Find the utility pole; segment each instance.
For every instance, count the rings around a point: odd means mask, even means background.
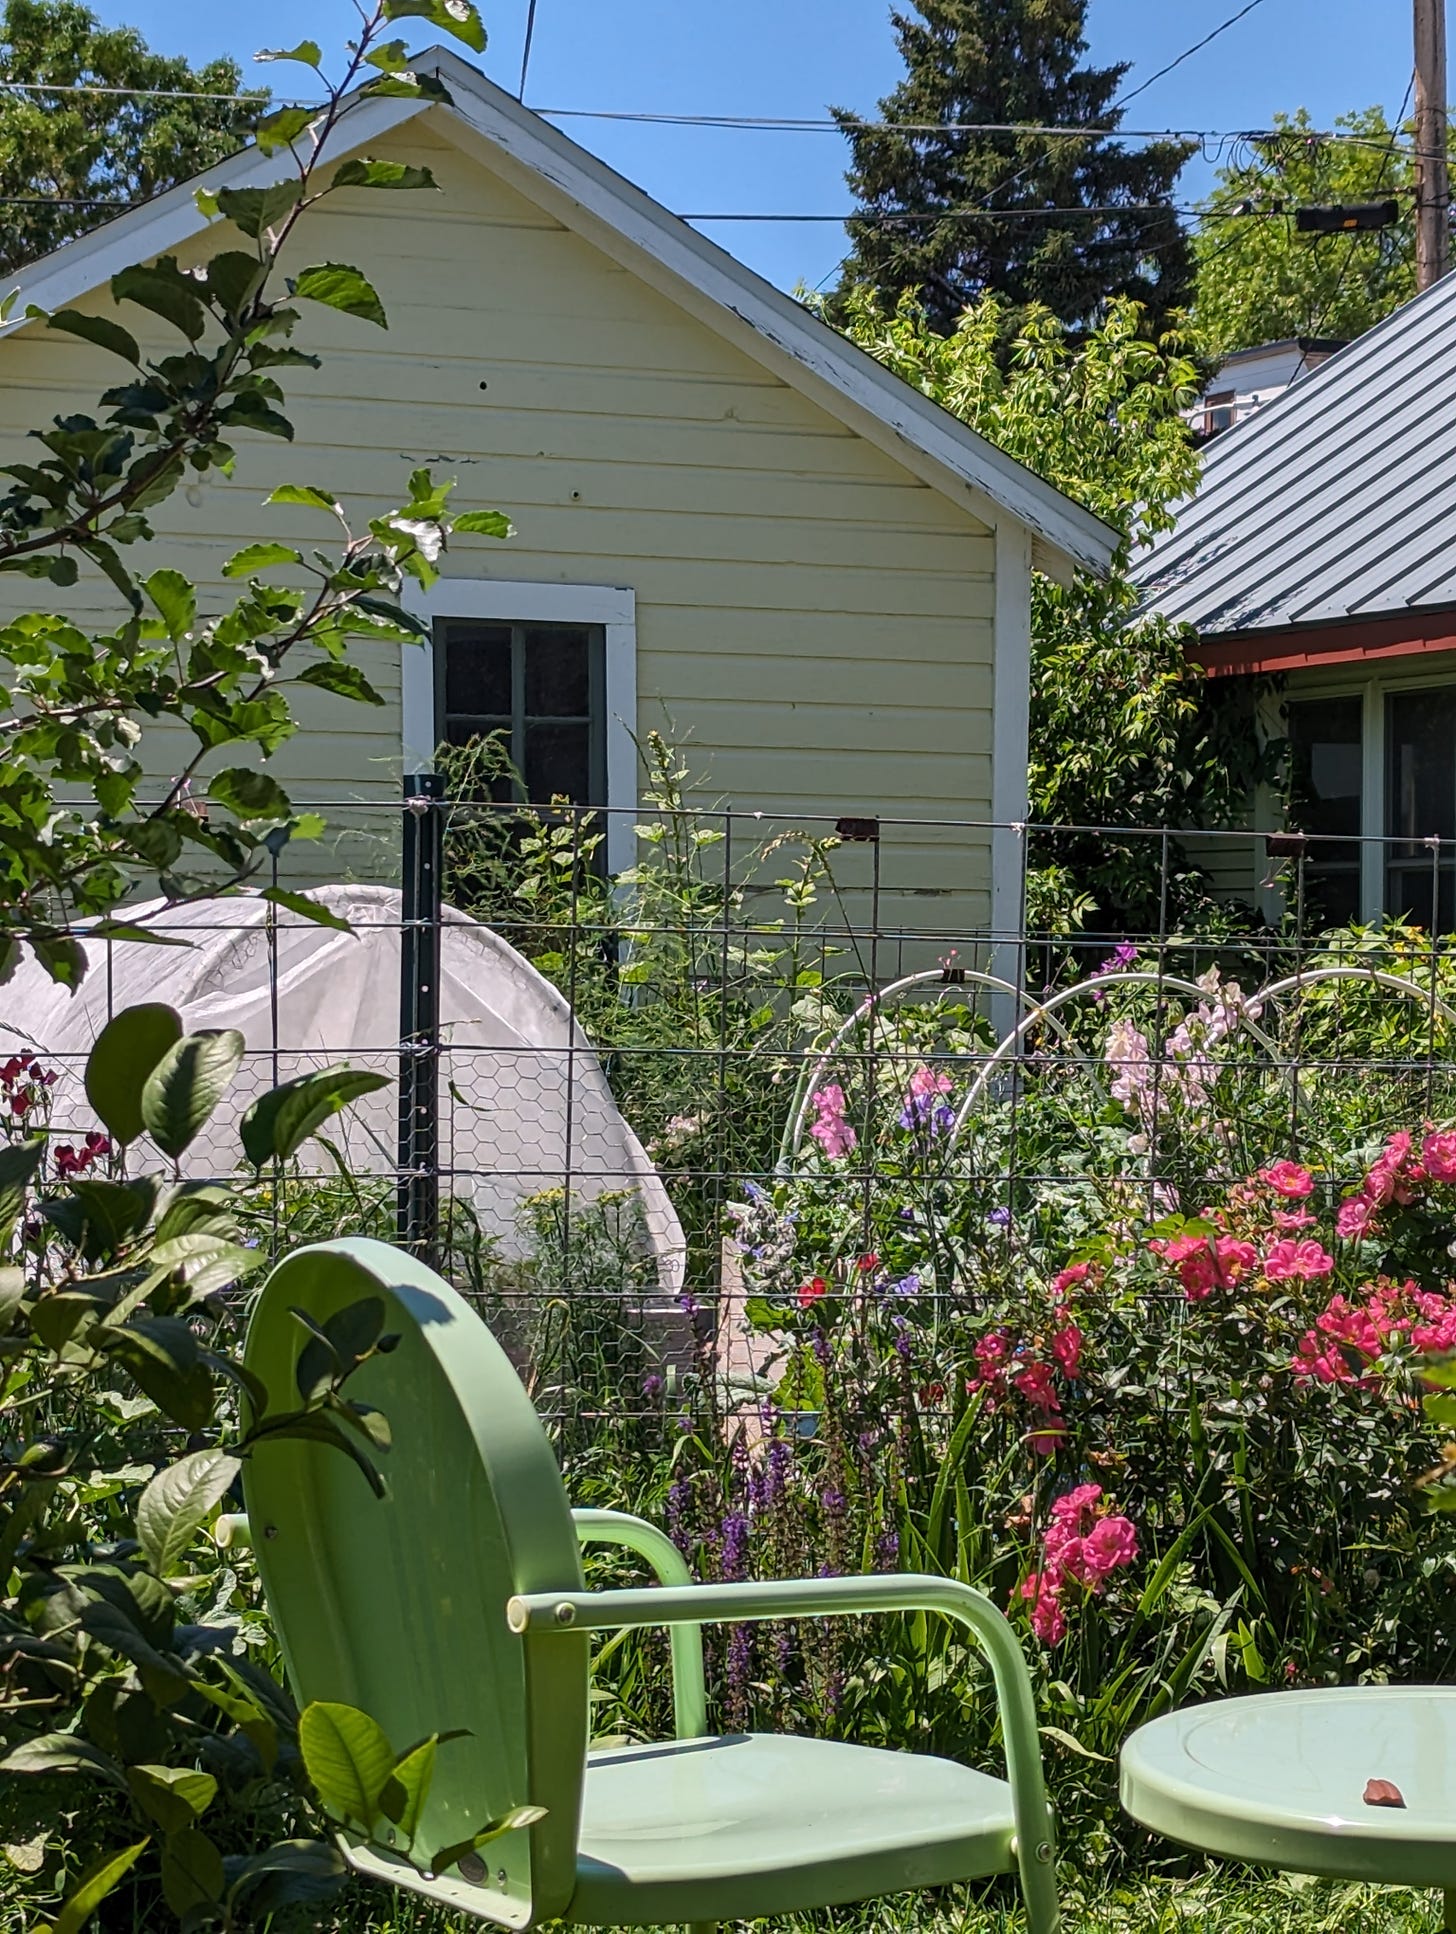
[[[1426,289],[1448,272],[1450,195],[1447,156],[1447,73],[1445,0],[1414,0],[1416,175],[1416,255],[1418,291]]]

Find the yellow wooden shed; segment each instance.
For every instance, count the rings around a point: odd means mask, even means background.
[[[298,337],[323,366],[287,373],[295,444],[244,435],[234,475],[199,480],[155,513],[157,562],[175,562],[221,603],[223,559],[246,541],[328,542],[334,527],[322,513],[262,504],[281,480],[322,485],[358,515],[398,504],[417,465],[457,479],[459,503],[506,510],[518,531],[507,545],[472,537],[450,548],[444,580],[418,605],[434,643],[364,667],[388,701],[374,710],[304,690],[304,729],[274,759],[280,780],[345,823],[398,796],[401,770],[420,768],[442,738],[507,729],[531,787],[611,808],[610,864],[630,861],[639,736],[654,727],[685,743],[710,799],[777,819],[843,814],[915,821],[899,842],[896,892],[955,896],[960,927],[1008,933],[1021,923],[1016,839],[992,831],[1025,815],[1030,573],[1103,568],[1116,539],[1097,519],[909,387],[447,50],[414,63],[444,80],[451,103],[363,97],[345,110],[332,149],[428,165],[442,193],[333,195],[302,224],[298,257],[359,263],[383,296],[388,332],[320,307]],[[11,461],[26,432],[57,414],[93,408],[116,365],[90,345],[23,319],[26,305],[107,309],[113,272],[168,251],[185,266],[220,246],[185,184],[129,212],[26,269],[0,350],[0,452]],[[205,174],[208,187],[262,185],[280,175],[279,162],[248,148]],[[66,595],[69,609],[115,622],[115,593],[97,574]],[[0,612],[34,605],[36,585],[0,576]],[[128,309],[146,348],[171,348],[155,318]],[[166,770],[165,738],[149,754]]]

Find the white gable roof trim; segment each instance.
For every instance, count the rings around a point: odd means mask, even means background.
[[[1075,565],[1105,571],[1120,540],[1108,526],[896,376],[443,47],[415,60],[416,69],[436,71],[451,91],[454,106],[393,98],[355,98],[337,122],[332,152],[341,159],[423,112],[437,129],[560,220],[945,495],[993,526],[1008,514],[1031,531],[1036,567],[1064,580]],[[20,298],[12,328],[23,324],[26,303],[54,310],[103,286],[118,269],[177,247],[206,228],[191,184],[183,184],[45,257],[16,277]],[[249,148],[204,173],[209,187],[262,185],[276,177],[279,161]]]

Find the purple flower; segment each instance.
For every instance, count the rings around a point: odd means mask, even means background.
[[[904,1105],[899,1115],[900,1126],[908,1130],[927,1128],[933,1133],[945,1133],[954,1123],[954,1110],[941,1098],[950,1092],[952,1085],[950,1078],[945,1072],[921,1064],[911,1076]]]
[[[1010,1206],[1003,1205],[991,1211],[986,1218],[989,1225],[1003,1228],[1008,1226],[1012,1219]]]
[[[888,1528],[877,1536],[875,1549],[878,1562],[887,1569],[896,1565],[899,1554],[899,1540],[897,1531],[893,1528]]]
[[[720,1570],[722,1578],[730,1581],[743,1577],[748,1554],[749,1520],[743,1513],[729,1513],[720,1526]]]
[[[650,1401],[655,1401],[661,1396],[664,1388],[664,1381],[661,1375],[654,1372],[643,1376],[641,1388],[643,1396]]]
[[[825,1511],[832,1516],[841,1515],[847,1507],[847,1498],[844,1492],[832,1484],[821,1493],[821,1503]]]
[[[919,1293],[922,1287],[921,1278],[917,1272],[912,1271],[889,1286],[892,1294],[903,1297],[910,1297]]]
[[[821,1366],[827,1367],[831,1360],[831,1351],[829,1337],[823,1330],[815,1329],[811,1340],[814,1355]]]

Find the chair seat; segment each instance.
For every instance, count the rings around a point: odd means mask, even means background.
[[[1136,1732],[1121,1751],[1122,1804],[1135,1819],[1163,1835],[1202,1850],[1290,1871],[1414,1886],[1456,1888],[1456,1687],[1372,1687],[1281,1692],[1218,1701],[1159,1718]],[[1403,1807],[1369,1805],[1363,1797],[1370,1780],[1391,1782],[1405,1802]]]
[[[761,1918],[1014,1869],[1012,1800],[1005,1782],[942,1759],[791,1736],[736,1735],[598,1750],[588,1757],[578,1861],[578,1884],[568,1918],[595,1926]]]

